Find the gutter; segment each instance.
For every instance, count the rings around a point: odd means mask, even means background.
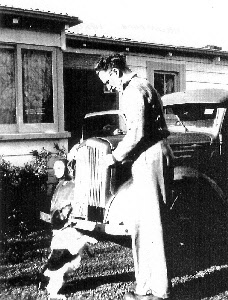
[[[228,58],[228,52],[219,50],[212,50],[203,48],[199,48],[187,47],[159,44],[144,42],[140,42],[136,41],[126,38],[122,38],[104,37],[106,36],[99,37],[95,35],[91,36],[81,34],[77,34],[66,31],[66,40],[71,42],[71,41],[75,42],[82,43],[82,47],[85,47],[84,43],[87,43],[89,48],[93,46],[104,45],[117,46],[126,48],[122,51],[127,51],[134,52],[134,50],[140,48],[141,52],[143,50],[147,52],[150,51],[163,51],[167,53],[171,53],[171,57],[173,53],[178,54],[184,54],[198,56],[222,57]]]
[[[69,24],[69,26],[74,26],[79,24],[83,22],[77,17],[69,16],[65,14],[57,14],[55,13],[42,11],[38,9],[32,10],[34,9],[26,9],[3,6],[0,5],[0,15],[8,15],[22,17],[29,17],[34,19],[38,19],[45,20],[43,19],[49,20],[66,23],[67,24]]]

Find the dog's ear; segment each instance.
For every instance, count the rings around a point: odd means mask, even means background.
[[[53,214],[51,220],[52,228],[57,230],[62,228],[65,224],[67,221],[72,210],[72,206],[70,205],[71,204],[67,205],[61,209],[60,210],[56,210]]]
[[[62,220],[61,216],[61,212],[58,210],[56,210],[52,216],[51,221],[52,229],[57,230],[62,228],[66,222],[66,220]]]
[[[72,208],[71,204],[69,204],[67,205],[61,209],[61,219],[68,219],[71,212],[72,212]]]
[[[66,263],[70,262],[76,258],[78,256],[76,255],[72,255],[69,251],[68,249],[54,249],[52,252],[51,256],[48,260],[47,265],[47,269],[51,271],[55,271],[59,269],[65,265]]]

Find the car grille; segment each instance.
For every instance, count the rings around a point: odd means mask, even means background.
[[[105,141],[96,139],[90,139],[85,142],[85,144],[79,148],[76,161],[75,191],[75,201],[73,209],[75,217],[85,219],[91,221],[97,221],[102,222],[103,220],[105,204],[109,195],[110,177],[110,170],[98,162],[107,154],[112,152],[111,151],[109,143]]]
[[[197,163],[198,163],[200,156],[204,148],[203,145],[194,143],[195,144],[175,144],[171,145],[175,158],[176,164],[186,164],[193,163],[194,165]]]

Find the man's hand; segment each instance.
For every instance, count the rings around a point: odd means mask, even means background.
[[[106,155],[100,159],[99,164],[102,167],[106,167],[106,168],[115,164],[116,162],[116,161],[112,154],[108,154]]]
[[[76,160],[77,156],[77,151],[79,147],[80,144],[78,142],[77,144],[73,146],[69,153],[67,155],[67,160],[69,161]]]

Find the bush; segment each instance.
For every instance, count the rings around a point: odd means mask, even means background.
[[[43,148],[40,153],[36,150],[32,151],[33,159],[30,163],[26,163],[23,167],[14,166],[9,162],[5,161],[1,156],[0,161],[0,181],[1,217],[1,223],[0,225],[1,231],[16,230],[23,226],[27,228],[31,226],[33,227],[39,219],[39,213],[40,209],[46,202],[48,171],[47,163],[52,154]]]

